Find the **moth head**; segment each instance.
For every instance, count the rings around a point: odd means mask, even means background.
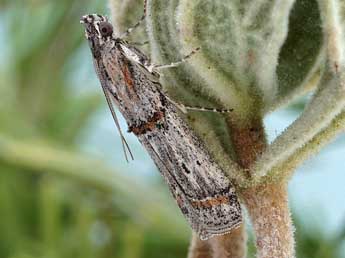
[[[85,28],[85,35],[87,39],[98,39],[100,44],[101,44],[108,41],[113,38],[113,28],[112,24],[108,21],[107,17],[101,15],[95,14],[88,14],[90,15],[85,15],[80,19],[80,23],[84,24]]]

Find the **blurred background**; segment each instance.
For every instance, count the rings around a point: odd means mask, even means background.
[[[45,1],[41,0],[0,0],[0,258],[111,258],[174,258],[186,256],[190,235],[190,231],[151,160],[133,135],[126,135],[135,157],[135,162],[126,163],[121,148],[121,143],[103,97],[93,68],[92,61],[82,27],[79,23],[79,17],[86,13],[108,13],[106,1],[76,0]],[[319,154],[304,164],[298,171],[290,183],[290,196],[296,229],[298,258],[332,258],[345,257],[345,175],[344,171],[345,137],[340,136]],[[304,105],[304,98],[289,107],[271,114],[265,121],[270,141],[299,115]],[[124,131],[126,126],[122,119]]]

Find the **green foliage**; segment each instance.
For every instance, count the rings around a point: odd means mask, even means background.
[[[297,252],[297,257],[304,258],[311,258],[309,257],[318,258],[330,257],[335,258],[340,258],[344,257],[343,244],[345,240],[345,224],[339,230],[337,234],[331,236],[325,233],[325,229],[323,228],[321,224],[315,224],[315,222],[307,222],[295,219],[296,234]]]
[[[309,81],[311,76],[315,74],[317,68],[320,66],[318,58],[319,58],[318,54],[322,46],[322,35],[319,8],[316,1],[296,1],[289,18],[289,32],[279,55],[279,63],[277,67],[277,75],[279,83],[276,103],[278,103],[284,99],[289,102],[292,98],[304,91]],[[308,16],[303,14],[308,13]]]
[[[154,57],[165,64],[177,57],[176,53],[182,55],[194,48],[201,47],[201,52],[196,55],[189,63],[192,69],[187,66],[180,68],[167,79],[167,88],[181,88],[198,89],[199,94],[214,100],[219,104],[235,108],[236,115],[242,119],[255,113],[262,114],[272,109],[272,105],[289,95],[296,95],[299,87],[303,88],[307,77],[314,72],[322,44],[322,34],[320,17],[317,1],[285,1],[281,2],[261,1],[234,1],[230,2],[197,0],[191,1],[175,0],[167,6],[164,1],[152,1],[150,8],[150,19],[147,27],[150,37]],[[312,10],[311,14],[305,15],[306,10]],[[190,78],[188,82],[182,81],[186,77]],[[185,99],[185,92],[182,92]]]

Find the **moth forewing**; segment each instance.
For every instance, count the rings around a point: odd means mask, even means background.
[[[138,136],[141,140],[143,144],[155,150],[152,156],[155,160],[170,188],[181,210],[187,218],[195,231],[198,232],[202,239],[206,239],[211,236],[229,232],[231,228],[236,227],[241,221],[241,214],[239,204],[233,188],[228,180],[218,166],[212,160],[205,149],[202,143],[195,137],[176,112],[175,107],[167,102],[166,124],[169,125],[162,134],[157,135],[154,131],[148,132],[144,135]]]
[[[194,231],[198,233],[201,239],[206,239],[212,236],[227,233],[241,223],[241,209],[233,187],[224,173],[211,157],[202,143],[194,134],[180,116],[175,107],[164,94],[158,81],[150,79],[154,75],[150,69],[145,69],[149,61],[142,53],[138,56],[137,52],[129,53],[132,48],[127,46],[125,41],[111,37],[102,37],[97,29],[97,16],[85,20],[86,31],[95,60],[95,64],[103,89],[110,93],[116,104],[126,120],[129,127],[129,131],[134,133],[148,151],[168,185],[170,190],[182,212],[190,224]]]

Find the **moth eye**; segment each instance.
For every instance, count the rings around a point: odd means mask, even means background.
[[[111,36],[113,33],[113,29],[112,25],[108,22],[101,22],[99,25],[99,30],[101,34],[101,36],[106,37]]]

